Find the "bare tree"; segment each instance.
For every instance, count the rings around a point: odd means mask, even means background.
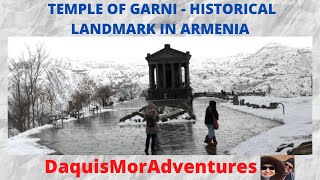
[[[89,108],[89,106],[92,100],[93,100],[93,96],[91,95],[93,95],[96,88],[97,87],[95,82],[93,82],[95,81],[89,78],[85,78],[79,85],[79,87],[78,87],[81,93],[85,95],[84,97],[86,97],[85,101],[83,102],[85,106]]]
[[[37,124],[39,125],[43,125],[44,124],[46,119],[49,115],[48,109],[49,103],[49,95],[46,90],[45,88],[40,88],[40,87],[35,90],[35,100],[36,98],[35,105],[35,119],[37,120]]]
[[[272,89],[270,83],[267,88],[267,93],[268,91],[269,97],[270,97]]]
[[[129,78],[125,79],[123,79],[123,81],[118,83],[116,86],[116,90],[117,88],[122,94],[122,96],[129,98],[131,100],[137,97],[138,96],[140,91],[138,83],[135,83]]]
[[[113,94],[111,87],[107,85],[102,85],[98,87],[97,88],[95,95],[95,96],[99,103],[103,106],[105,106],[105,105],[108,101],[109,97]]]
[[[23,70],[21,70],[21,66],[22,66],[19,62],[15,62],[12,60],[10,60],[9,67],[10,72],[9,77],[9,91],[10,93],[8,99],[8,103],[9,107],[8,112],[8,119],[9,127],[13,126],[14,127],[16,128],[21,132],[26,130],[25,124],[26,118],[28,111],[27,109],[28,105],[27,99],[24,93],[22,74],[23,74]]]
[[[56,98],[56,94],[55,89],[49,74],[47,72],[47,78],[49,81],[50,82],[46,85],[45,86],[48,97],[48,99],[50,106],[50,116],[54,115],[53,114],[53,105],[55,104]]]
[[[72,95],[72,102],[73,110],[79,113],[79,112],[83,107],[87,107],[90,103],[93,98],[92,95],[96,88],[96,84],[92,79],[86,78],[82,81],[82,82],[78,84],[78,88]]]
[[[38,44],[36,47],[35,51],[32,51],[28,46],[29,61],[27,70],[29,79],[30,89],[32,112],[32,119],[33,129],[35,126],[35,112],[36,114],[35,108],[35,104],[37,100],[37,91],[36,91],[38,83],[39,77],[43,74],[44,70],[47,66],[47,65],[46,61],[48,57],[48,53],[47,52],[44,48],[43,44]]]
[[[86,105],[89,98],[90,94],[89,94],[86,92],[77,90],[72,96],[72,109],[73,107],[72,111],[76,111],[74,112],[78,113],[78,117],[80,117],[79,113],[85,103]]]
[[[44,95],[37,94],[41,92],[38,88],[43,74],[44,70],[47,66],[48,53],[45,49],[43,44],[39,44],[33,49],[27,46],[27,54],[22,54],[16,59],[10,60],[9,69],[10,69],[9,80],[9,93],[10,91],[9,99],[10,103],[9,110],[9,122],[12,122],[19,131],[24,131],[30,128],[32,122],[32,127],[36,127],[37,119],[39,112],[39,108],[37,102],[39,102],[38,98]]]

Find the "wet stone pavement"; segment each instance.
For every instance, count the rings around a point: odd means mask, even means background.
[[[116,111],[107,112],[75,121],[70,122],[60,129],[48,129],[32,136],[42,139],[38,143],[52,149],[57,150],[57,154],[78,155],[143,155],[145,147],[145,125],[140,125],[118,126],[119,119],[124,116],[136,111],[148,103],[143,100],[136,100],[130,102],[119,104],[112,108]],[[236,111],[220,105],[221,101],[217,100],[217,109],[220,115],[220,129],[216,131],[216,135],[218,143],[216,148],[209,146],[203,142],[208,130],[204,124],[204,112],[209,102],[210,98],[196,98],[192,107],[197,118],[197,122],[173,123],[160,124],[160,132],[157,136],[158,141],[156,155],[197,155],[216,154],[220,155],[227,154],[230,149],[245,140],[264,131],[279,125],[281,123]]]

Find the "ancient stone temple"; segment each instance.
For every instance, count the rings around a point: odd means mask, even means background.
[[[148,53],[146,59],[148,61],[149,69],[149,81],[148,100],[163,100],[167,101],[174,100],[186,100],[191,98],[191,93],[189,70],[189,61],[191,57],[190,53],[188,51],[185,53],[171,48],[169,44],[165,44],[164,48],[152,54]]]

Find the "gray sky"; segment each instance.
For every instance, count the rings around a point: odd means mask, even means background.
[[[68,58],[81,61],[112,61],[124,63],[133,63],[146,64],[145,56],[149,53],[153,53],[163,48],[165,44],[170,44],[172,48],[183,52],[190,51],[192,56],[191,61],[196,61],[202,58],[211,58],[231,56],[240,53],[253,53],[265,45],[271,42],[279,43],[283,45],[294,47],[312,47],[312,37],[215,37],[205,36],[197,37],[193,36],[177,37],[152,37],[147,37],[10,37],[8,44],[8,52],[9,58],[14,58],[19,55],[25,50],[26,45],[32,46],[38,43],[44,43],[46,48],[48,49],[52,58]]]

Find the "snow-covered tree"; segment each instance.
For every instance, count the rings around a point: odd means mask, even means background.
[[[34,48],[27,46],[26,49],[26,53],[22,53],[18,58],[14,59],[10,59],[9,66],[10,73],[9,76],[9,115],[9,124],[16,128],[21,132],[37,126],[40,121],[39,117],[39,106],[44,105],[40,100],[43,96],[40,85],[44,81],[42,78],[44,71],[48,64],[48,53],[43,44],[37,44]],[[45,109],[43,106],[41,109]]]

